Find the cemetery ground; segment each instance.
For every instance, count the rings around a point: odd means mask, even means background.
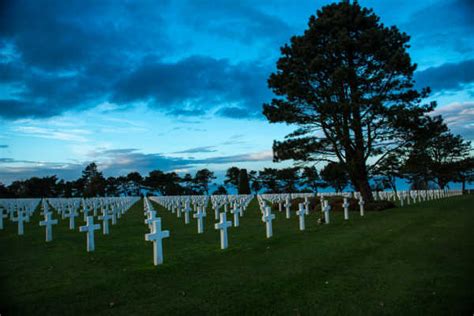
[[[0,284],[1,288],[0,311],[1,315],[24,314],[56,314],[60,315],[79,314],[156,314],[242,314],[325,315],[366,314],[471,315],[474,311],[474,211],[474,195],[436,200],[379,212],[368,212],[361,218],[356,211],[350,212],[350,221],[344,222],[342,212],[332,212],[330,225],[316,225],[318,214],[312,213],[306,219],[306,232],[298,231],[298,219],[293,209],[291,220],[284,219],[284,212],[273,211],[277,218],[273,223],[274,237],[265,239],[265,229],[255,198],[241,219],[240,227],[229,229],[229,249],[222,251],[219,246],[219,232],[215,230],[213,211],[208,208],[204,234],[198,236],[195,220],[185,226],[184,220],[152,203],[162,219],[163,229],[170,230],[170,238],[163,240],[164,265],[153,266],[152,244],[143,239],[148,230],[144,224],[143,199],[134,205],[116,225],[110,227],[110,235],[105,236],[96,231],[96,252],[86,253],[85,234],[68,230],[68,219],[53,227],[53,242],[44,243],[45,228],[39,226],[39,211],[25,226],[25,236],[17,236],[15,223],[7,222],[4,230],[0,232]]]

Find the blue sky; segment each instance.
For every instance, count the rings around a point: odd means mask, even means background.
[[[144,175],[155,168],[167,171],[190,172],[206,167],[220,175],[232,165],[256,170],[265,166],[282,167],[286,164],[273,164],[271,149],[273,139],[281,139],[292,130],[292,126],[268,124],[261,114],[262,103],[270,101],[271,94],[266,85],[267,76],[274,70],[280,47],[292,36],[303,33],[309,17],[319,8],[331,1],[207,1],[59,1],[1,1],[0,8],[0,181],[5,183],[33,176],[55,175],[68,179],[78,177],[85,164],[95,160],[107,176],[115,176],[137,170]],[[473,1],[442,1],[370,0],[358,2],[375,10],[385,25],[396,25],[412,37],[410,54],[419,67],[415,77],[419,86],[430,86],[433,91],[429,99],[438,101],[439,106],[436,112],[443,115],[453,131],[469,139],[474,139],[474,16]]]

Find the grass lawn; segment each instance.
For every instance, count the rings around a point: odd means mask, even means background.
[[[267,241],[255,198],[241,220],[241,227],[229,229],[229,249],[222,251],[219,247],[219,232],[213,229],[213,212],[209,210],[204,234],[198,236],[195,219],[188,225],[167,211],[157,207],[164,229],[170,229],[171,237],[163,241],[165,264],[158,267],[153,266],[152,244],[143,240],[147,229],[143,222],[143,201],[138,202],[116,225],[110,227],[110,236],[96,235],[96,252],[86,253],[85,233],[69,230],[67,218],[53,227],[53,242],[44,243],[44,227],[38,227],[39,211],[25,227],[25,236],[16,236],[16,223],[7,222],[4,230],[0,232],[0,315],[58,314],[131,314],[136,315],[195,314],[370,315],[396,314],[417,315],[472,315],[474,311],[474,195],[434,201],[376,213],[368,211],[363,219],[354,211],[349,221],[345,223],[340,212],[332,212],[331,225],[317,226],[315,213],[306,218],[306,232],[298,231],[298,220],[293,211],[291,220],[286,220],[283,213],[278,213],[273,229],[275,236]]]

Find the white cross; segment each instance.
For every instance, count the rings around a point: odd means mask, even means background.
[[[84,206],[83,211],[83,218],[86,223],[88,215],[89,210],[87,206]]]
[[[285,206],[284,204],[286,211],[286,218],[289,219],[290,217],[290,212],[291,204],[288,197],[287,197],[285,202]]]
[[[162,231],[161,228],[161,218],[155,218],[152,222],[152,228],[151,233],[145,234],[145,241],[153,241],[153,250],[154,266],[159,265],[163,263],[163,256],[162,239],[167,238],[171,235],[168,230]]]
[[[240,217],[242,213],[242,209],[235,204],[234,203],[234,207],[231,211],[232,215],[233,213],[234,221],[234,227],[239,227],[239,217]]]
[[[193,218],[197,218],[197,220],[198,234],[202,234],[204,231],[204,222],[203,218],[206,216],[205,212],[202,211],[202,208],[198,208],[198,212],[193,215]]]
[[[223,213],[220,213],[220,222],[215,224],[215,229],[221,230],[220,231],[221,249],[226,249],[228,246],[228,241],[227,230],[231,225],[232,227],[232,223],[231,221],[227,221],[225,212],[221,212]]]
[[[344,204],[343,202],[342,206],[344,209],[344,219],[347,220],[349,219],[349,208],[350,204],[348,203],[348,199],[346,198],[344,198]]]
[[[107,213],[107,209],[106,208],[103,212],[102,216],[99,216],[98,220],[102,220],[103,232],[104,235],[108,235],[109,233],[109,220],[112,219],[112,216]]]
[[[0,208],[0,230],[3,230],[4,228],[4,223],[3,219],[8,217],[8,215],[6,214],[4,214],[4,209],[2,208]]]
[[[305,218],[306,212],[304,207],[304,203],[299,203],[299,209],[296,213],[299,217],[299,229],[302,230],[300,231],[305,230]]]
[[[117,211],[115,207],[112,207],[112,211],[111,215],[112,225],[116,225],[117,223]]]
[[[75,228],[75,217],[79,216],[73,208],[70,208],[69,212],[64,216],[69,218],[69,229],[74,230]]]
[[[94,231],[100,229],[100,224],[94,224],[93,220],[94,220],[93,216],[87,216],[86,223],[86,225],[84,226],[79,227],[80,232],[87,232],[87,252],[91,252],[95,250],[94,235]]]
[[[308,201],[308,197],[305,197],[305,201],[304,203],[305,207],[306,215],[309,215],[309,208],[310,202]]]
[[[150,231],[152,228],[152,222],[157,218],[156,215],[156,211],[152,210],[151,210],[147,212],[147,219],[145,219],[144,223],[147,224],[148,224]]]
[[[51,212],[48,212],[44,214],[45,219],[44,221],[40,221],[39,225],[41,226],[45,226],[46,228],[46,242],[52,241],[52,225],[56,225],[58,222],[58,220],[54,220],[51,218],[52,214]]]
[[[364,205],[365,203],[362,197],[361,196],[359,201],[360,209],[360,215],[363,216],[364,216]]]
[[[217,220],[219,219],[219,206],[216,204],[215,208],[214,206],[215,220]]]
[[[324,205],[323,207],[325,219],[325,224],[329,224],[330,220],[329,212],[331,209],[331,208],[327,200],[324,200],[323,205]]]
[[[25,222],[27,218],[24,214],[23,211],[18,210],[18,214],[14,221],[18,222],[18,235],[23,235],[24,233],[24,222]]]
[[[272,229],[272,222],[275,218],[275,215],[271,213],[271,207],[267,206],[266,208],[265,206],[265,214],[262,218],[262,219],[266,224],[266,236],[267,238],[271,238],[273,234]]]
[[[190,212],[192,209],[189,204],[189,201],[187,201],[184,209],[185,217],[185,224],[189,224],[190,222]]]

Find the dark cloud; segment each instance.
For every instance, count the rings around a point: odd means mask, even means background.
[[[85,166],[85,165],[74,163],[59,163],[51,162],[47,163],[43,162],[24,160],[18,160],[10,158],[0,158],[0,178],[2,183],[8,184],[16,180],[24,180],[34,176],[38,177],[42,177],[56,175],[60,178],[67,179],[75,179],[81,176],[81,172]]]
[[[464,89],[464,85],[469,84],[474,82],[474,59],[467,60],[457,63],[447,63],[437,67],[432,67],[415,73],[415,79],[418,87],[422,87],[429,86],[433,92],[437,92],[445,90],[460,90]]]
[[[0,148],[8,148],[9,146],[10,145],[0,144]]]
[[[260,115],[262,111],[256,112],[254,111],[250,112],[245,108],[231,106],[229,107],[223,107],[216,111],[216,114],[219,116],[237,119],[252,118],[259,117],[257,118],[262,118],[264,117]]]
[[[11,119],[26,117],[49,117],[73,110],[84,110],[106,101],[114,101],[120,104],[120,109],[127,109],[137,101],[141,101],[172,116],[203,116],[211,109],[224,106],[245,109],[242,113],[249,117],[257,115],[261,104],[270,95],[265,85],[269,70],[257,64],[231,63],[227,60],[201,56],[193,56],[173,62],[163,62],[164,55],[168,56],[180,48],[180,41],[169,37],[171,30],[164,16],[169,13],[170,6],[168,1],[153,2],[103,1],[91,3],[77,0],[40,2],[19,0],[2,3],[0,14],[0,82],[7,93],[1,96],[0,117]],[[225,36],[250,40],[279,36],[289,30],[285,22],[243,2],[204,2],[189,1],[182,4],[179,13],[182,23],[190,23],[196,31],[220,34]],[[237,117],[234,110],[229,109],[218,112],[229,117]]]
[[[125,1],[110,1],[86,2],[77,0],[67,1],[49,1],[45,3],[22,0],[3,2],[0,12],[0,83],[4,84],[1,109],[0,116],[9,119],[23,117],[47,117],[57,115],[69,110],[81,110],[94,106],[107,99],[116,80],[151,52],[156,55],[166,51],[171,53],[173,47],[167,36],[161,13],[168,3],[164,1],[157,2],[147,1],[136,3]],[[6,104],[15,104],[7,109]]]
[[[117,149],[115,150],[106,150],[93,153],[94,159],[100,161],[103,169],[114,174],[124,174],[129,172],[138,170],[143,173],[152,170],[158,169],[166,171],[187,168],[195,168],[202,165],[215,164],[221,164],[241,162],[264,161],[272,161],[272,152],[266,152],[250,153],[244,154],[212,157],[200,159],[175,157],[168,156],[158,153],[142,153],[137,149]]]
[[[245,1],[231,1],[192,0],[188,2],[183,11],[187,18],[185,22],[194,30],[202,31],[209,34],[215,35],[233,40],[238,40],[247,45],[255,44],[256,40],[260,42],[268,40],[277,44],[281,45],[288,40],[291,35],[295,32],[289,25],[279,18],[257,8],[255,2]]]
[[[245,117],[255,116],[261,113],[261,104],[272,96],[266,86],[266,80],[269,73],[268,69],[258,65],[241,63],[236,65],[231,64],[228,60],[199,56],[193,56],[174,63],[167,63],[159,61],[144,63],[118,82],[112,100],[118,103],[141,102],[148,102],[153,107],[161,109],[171,115],[190,116],[204,115],[210,109],[220,106],[230,105],[229,109],[218,112],[220,115],[237,118],[236,108],[241,109],[240,116]]]
[[[474,41],[472,35],[474,32],[474,1],[470,0],[449,0],[447,1],[438,1],[432,2],[427,6],[411,15],[407,23],[401,25],[401,28],[413,37],[413,44],[421,48],[426,47],[432,47],[437,48],[442,47],[446,50],[452,50],[462,54],[468,54],[474,52]]]
[[[189,153],[207,153],[216,152],[215,146],[203,146],[202,147],[198,147],[190,148],[182,151],[178,151],[174,153],[176,154]]]

